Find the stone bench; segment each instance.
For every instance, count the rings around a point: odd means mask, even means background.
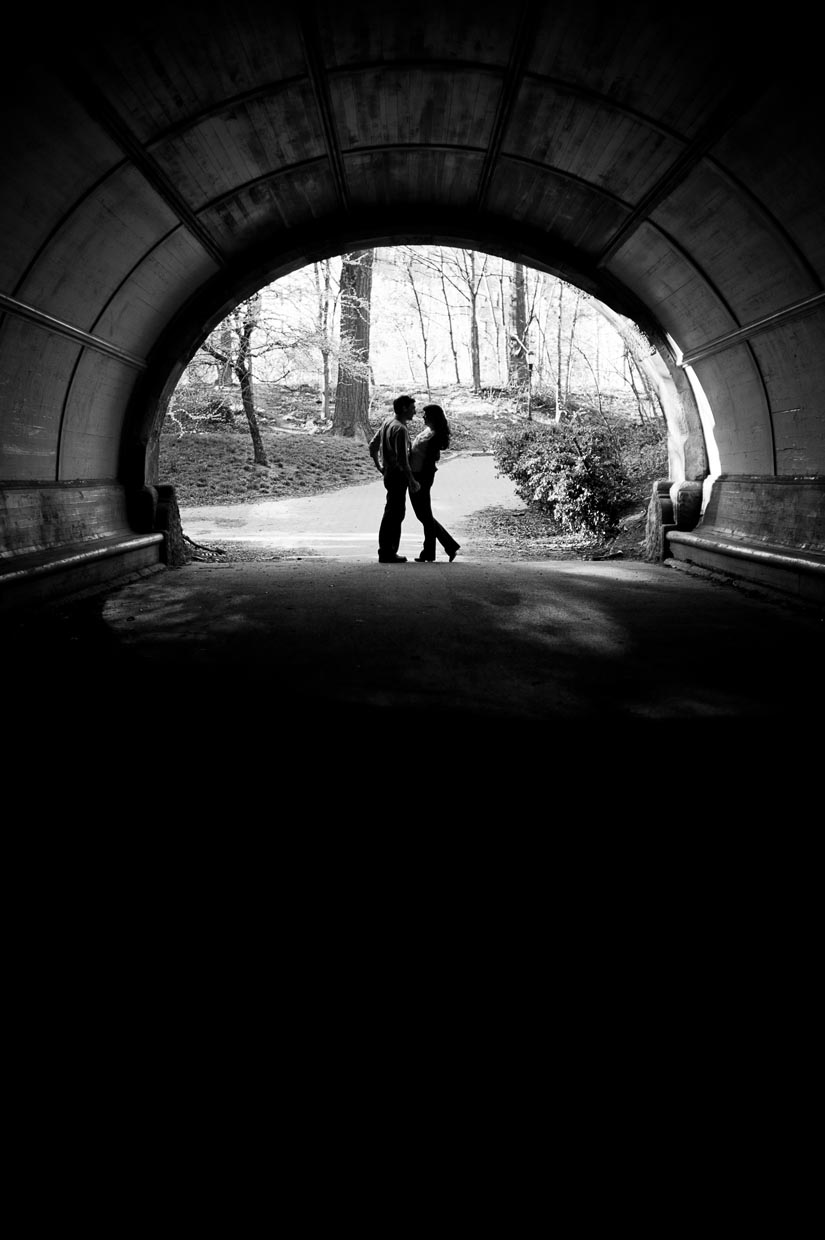
[[[0,491],[0,608],[41,600],[60,593],[80,591],[159,564],[164,560],[165,533],[153,529],[137,532],[130,520],[125,489],[116,483],[66,484],[4,486]]]
[[[670,528],[666,534],[667,551],[674,559],[743,578],[817,604],[825,601],[825,477],[776,477],[741,475],[721,476],[714,481],[708,503],[700,521],[691,529]]]

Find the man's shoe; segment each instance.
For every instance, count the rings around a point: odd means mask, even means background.
[[[406,557],[398,555],[391,555],[389,556],[378,556],[379,563],[406,563]]]
[[[415,557],[415,562],[421,563],[426,562],[434,562],[435,557],[427,557],[423,556]]]
[[[460,549],[460,546],[457,546],[449,555],[449,562],[453,562],[457,554]]]

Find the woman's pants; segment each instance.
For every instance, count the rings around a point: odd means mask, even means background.
[[[451,555],[460,548],[456,541],[433,516],[431,502],[431,494],[432,482],[422,482],[419,491],[410,494],[410,500],[414,511],[424,529],[424,543],[420,558],[434,560],[436,553],[436,540],[440,543],[446,554]]]

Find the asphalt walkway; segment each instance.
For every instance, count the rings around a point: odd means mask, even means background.
[[[230,541],[260,547],[277,547],[296,555],[301,553],[334,557],[341,561],[377,558],[377,532],[384,505],[385,490],[377,472],[375,483],[351,487],[319,496],[237,505],[184,508],[181,513],[184,532],[195,542],[207,545],[216,541]],[[494,459],[485,455],[453,457],[438,469],[432,504],[436,518],[462,542],[464,556],[472,555],[472,547],[464,544],[467,519],[476,511],[493,506],[519,510],[524,508],[511,481],[496,474]],[[421,527],[408,503],[407,516],[403,525],[400,552],[411,560],[421,551]]]
[[[822,744],[817,710],[825,689],[822,615],[817,612],[666,565],[616,561],[504,561],[476,556],[462,529],[474,509],[519,502],[493,478],[489,460],[453,460],[440,471],[435,511],[463,544],[454,563],[415,564],[419,525],[409,513],[402,548],[411,561],[397,566],[377,563],[375,534],[382,507],[382,482],[307,500],[182,512],[184,531],[195,540],[266,540],[290,553],[256,563],[208,561],[152,573],[77,601],[53,604],[8,621],[3,634],[9,669],[4,685],[4,718],[13,738],[58,752],[74,742],[93,764],[107,745],[127,767],[138,758],[154,772],[179,763],[182,743],[209,780],[230,764],[254,762],[254,777],[285,779],[303,761],[324,772],[333,758],[359,781],[375,780],[375,763],[399,746],[412,768],[454,772],[459,753],[477,781],[515,782],[529,754],[535,779],[567,782],[585,763],[590,798],[607,788],[602,777],[611,764],[633,781],[665,780],[689,815],[701,814],[710,769],[735,781],[764,780],[766,791],[792,779],[816,778],[807,751]]]

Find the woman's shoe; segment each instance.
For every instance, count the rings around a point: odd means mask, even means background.
[[[452,562],[455,558],[457,554],[460,549],[460,546],[456,546],[454,550],[449,554],[449,561]]]
[[[423,556],[415,557],[415,561],[420,563],[427,562],[434,562],[435,557],[427,557]]]

